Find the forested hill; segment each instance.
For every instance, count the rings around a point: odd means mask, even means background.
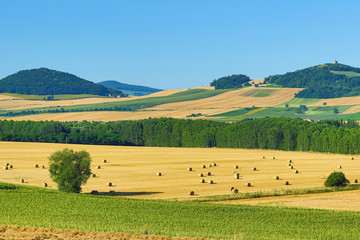
[[[158,89],[144,86],[127,84],[112,80],[107,80],[109,81],[104,81],[97,83],[104,86],[106,86],[105,87],[114,89],[119,90],[127,94],[137,96],[141,96],[146,95],[157,92],[162,91],[162,89]]]
[[[327,64],[319,65],[281,75],[275,75],[265,78],[265,83],[271,83],[285,87],[296,88],[306,88],[297,94],[296,97],[303,98],[330,98],[354,96],[360,95],[360,68],[357,68],[337,63],[335,64]]]
[[[36,95],[47,95],[70,94],[88,94],[106,96],[110,94],[118,96],[126,96],[122,92],[114,89],[110,89],[103,86],[81,78],[71,74],[44,68],[38,68],[40,69],[24,70],[8,76],[0,80],[0,92],[25,94]]]

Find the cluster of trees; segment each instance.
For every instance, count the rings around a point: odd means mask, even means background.
[[[360,73],[360,68],[356,68],[341,64],[324,64],[288,73],[281,75],[276,75],[265,78],[265,83],[271,83],[285,87],[298,88],[306,88],[295,95],[296,97],[303,98],[331,98],[351,96],[355,96],[360,95],[360,77],[349,77],[343,74],[335,74],[331,71],[350,71]]]
[[[110,94],[113,96],[120,96],[122,97],[127,96],[120,91],[108,88],[103,86],[81,78],[71,74],[53,70],[50,70],[46,68],[38,68],[40,69],[24,70],[8,76],[0,80],[0,92],[11,93],[38,95],[47,95],[70,94],[88,94],[106,96]]]
[[[238,88],[242,88],[244,84],[251,85],[248,83],[250,80],[250,78],[248,76],[240,74],[233,74],[235,75],[228,76],[213,80],[210,85],[215,87],[215,89],[227,89]]]
[[[250,148],[288,150],[359,154],[360,150],[360,129],[357,123],[350,121],[349,123],[336,121],[312,123],[298,119],[282,118],[272,118],[251,120],[234,123],[226,123],[203,120],[188,120],[165,118],[134,121],[125,121],[105,123],[97,122],[65,123],[49,121],[40,122],[24,121],[0,121],[0,140],[12,141],[47,142],[87,144],[114,145],[154,146],[163,147],[204,147],[239,148]]]

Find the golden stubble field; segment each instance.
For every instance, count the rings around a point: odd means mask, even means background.
[[[48,158],[54,151],[69,148],[76,150],[87,150],[91,155],[93,160],[92,165],[92,170],[98,177],[91,177],[88,182],[83,188],[83,192],[87,193],[93,190],[104,192],[115,191],[119,195],[139,198],[162,199],[181,198],[179,199],[189,198],[190,191],[194,191],[196,197],[216,195],[231,194],[230,188],[235,187],[241,192],[247,192],[270,191],[274,189],[318,187],[323,186],[326,177],[340,165],[347,177],[352,183],[356,179],[360,179],[360,156],[354,156],[354,160],[348,155],[292,152],[267,150],[222,149],[212,148],[205,149],[197,148],[160,148],[138,147],[52,144],[48,143],[32,143],[0,142],[0,163],[2,167],[6,163],[13,165],[13,169],[9,170],[0,169],[0,182],[19,183],[20,179],[24,179],[26,185],[42,186],[44,182],[48,183],[49,188],[56,188],[56,184],[50,180],[48,170]],[[201,178],[206,181],[213,180],[215,184],[205,183],[200,183]],[[294,170],[287,166],[290,158],[293,162]],[[234,179],[234,172],[240,173],[240,179]],[[217,167],[208,167],[212,163],[216,163]],[[163,176],[157,176],[156,172],[161,172]],[[281,180],[275,180],[274,176],[279,176]],[[253,187],[245,186],[249,181]],[[114,185],[111,187],[107,186],[110,181]],[[289,181],[290,185],[286,186],[284,181]],[[40,168],[35,168],[34,164],[39,164]],[[201,172],[206,177],[198,177]],[[257,167],[257,171],[252,171],[253,167]],[[299,171],[298,175],[294,173],[295,169]],[[187,171],[190,166],[194,171]],[[207,172],[211,172],[211,176],[207,176]],[[108,163],[102,163],[105,158]],[[40,167],[45,164],[45,170]],[[201,167],[206,164],[206,169]],[[233,168],[238,165],[238,169]],[[101,165],[101,169],[96,168]]]

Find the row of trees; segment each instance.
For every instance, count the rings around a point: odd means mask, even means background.
[[[360,150],[360,129],[356,123],[336,122],[336,121],[312,123],[298,119],[282,118],[272,118],[251,120],[234,123],[224,123],[205,120],[188,120],[165,118],[134,121],[126,121],[106,123],[97,122],[65,123],[49,121],[40,122],[24,121],[0,121],[0,140],[6,141],[42,142],[61,143],[87,144],[110,145],[154,146],[163,147],[193,147],[250,148],[307,151],[339,153],[348,154],[358,154]]]

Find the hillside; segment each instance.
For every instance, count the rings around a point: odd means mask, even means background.
[[[306,88],[295,95],[297,98],[332,98],[356,96],[360,96],[360,68],[357,68],[342,64],[335,63],[337,64],[327,64],[319,65],[281,75],[276,75],[265,78],[265,83],[267,83],[293,88]]]
[[[109,81],[104,81],[97,83],[105,87],[122,91],[123,92],[126,94],[136,96],[142,96],[157,92],[162,91],[162,89],[158,89],[144,86],[127,84],[112,80],[107,80]]]
[[[8,76],[0,80],[0,93],[13,93],[35,95],[48,95],[71,94],[87,94],[105,96],[109,95],[109,94],[117,96],[126,96],[121,91],[107,88],[103,86],[81,78],[71,74],[63,72],[52,70],[45,68],[38,68],[40,69],[24,70]]]

